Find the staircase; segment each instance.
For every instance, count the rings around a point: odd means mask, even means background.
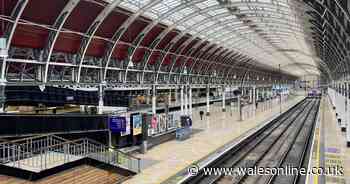
[[[33,184],[31,183],[40,184],[83,184],[113,184],[120,183],[128,179],[128,177],[118,174],[115,172],[94,167],[87,165],[83,165],[64,171],[42,179],[33,182],[9,176],[0,175],[0,184],[7,184],[11,183],[18,184]]]
[[[55,135],[44,135],[42,136],[38,136],[21,139],[13,141],[0,141],[0,164],[8,167],[15,168],[35,173],[39,173],[60,166],[87,158],[98,161],[102,163],[121,168],[134,173],[138,173],[140,170],[140,159],[119,151],[111,149],[107,146],[103,144],[88,138],[84,138],[71,141]]]

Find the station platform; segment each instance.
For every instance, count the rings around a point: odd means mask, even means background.
[[[320,119],[317,123],[315,128],[313,144],[312,148],[309,168],[315,167],[316,168],[322,167],[323,168],[335,167],[339,167],[344,169],[344,175],[337,175],[333,174],[308,176],[305,184],[345,184],[350,183],[350,163],[350,148],[347,148],[346,133],[341,131],[341,127],[337,122],[336,113],[330,100],[327,96],[323,96],[321,103],[320,110]]]
[[[248,132],[276,116],[280,113],[280,109],[279,105],[270,105],[271,109],[265,104],[259,104],[255,115],[242,121],[239,120],[238,111],[230,111],[222,112],[222,105],[211,105],[211,115],[203,118],[203,120],[200,120],[199,112],[203,108],[193,108],[193,134],[190,139],[181,142],[175,140],[164,143],[153,148],[145,154],[134,154],[141,159],[141,172],[129,180],[124,183],[129,184],[137,184],[141,183],[146,184],[152,184],[161,183],[168,180],[181,171],[190,165],[197,162],[202,159],[208,157],[227,144],[238,139]],[[282,111],[285,111],[302,100],[305,96],[293,96],[282,105]]]

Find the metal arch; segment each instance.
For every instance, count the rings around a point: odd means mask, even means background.
[[[227,27],[228,26],[224,24],[233,23],[239,23],[242,21],[239,19],[229,19],[221,22],[217,22],[213,24],[203,28],[204,29],[199,30],[199,34],[200,33],[207,31],[209,28],[209,30],[214,27],[217,27],[218,23],[224,25],[219,27],[223,28],[219,30],[221,30]],[[278,21],[272,22],[268,22],[268,24],[265,22],[257,22],[253,24],[255,25],[259,24],[266,25],[266,26],[273,25],[284,26],[285,22],[282,22],[285,21],[287,22],[290,20],[282,19],[283,21],[279,22]],[[214,32],[207,35],[205,35],[209,38],[214,39],[218,38],[216,36],[221,37],[221,35],[219,35]],[[238,24],[230,28],[239,28],[243,26],[245,27],[248,25],[241,24]],[[281,19],[273,17],[264,17],[265,19],[270,20],[281,20]],[[253,17],[248,17],[252,19],[245,18],[245,19],[249,19],[247,20],[262,18],[258,16],[251,16]],[[297,26],[295,25],[289,24],[288,27],[288,29],[292,29]],[[296,31],[301,32],[302,29],[297,29],[293,30]],[[233,29],[233,31],[231,33],[235,31]],[[231,26],[230,24],[229,26]],[[239,31],[241,31],[240,29]],[[214,36],[212,36],[213,34]]]
[[[189,38],[184,42],[179,45],[177,49],[181,49],[178,51],[179,55],[177,56],[175,56],[174,62],[173,62],[171,67],[168,73],[170,80],[170,73],[171,73],[174,66],[176,62],[178,56],[181,55],[184,50],[185,49],[194,41],[199,38],[192,35],[191,36],[190,38]],[[166,52],[165,56],[164,54],[163,56],[157,71],[156,81],[158,81],[158,78],[160,70],[164,62],[167,55],[171,50],[175,48],[175,45],[177,45],[177,42],[181,40],[181,38],[185,37],[186,35],[187,34],[183,32],[183,36],[179,36],[177,40],[174,42],[173,43]],[[196,50],[195,46],[199,46],[204,43],[208,41],[205,40],[199,40],[195,45],[190,48],[194,48],[191,52],[192,54],[193,50]],[[200,45],[197,44],[200,43]],[[188,56],[191,57],[191,55]],[[209,42],[208,43],[209,45]]]
[[[280,66],[282,67],[280,68],[285,68],[292,67],[297,65],[306,66],[314,69],[321,70],[319,66],[311,65],[313,64],[302,63],[298,62],[300,63],[292,63]]]
[[[7,41],[6,49],[9,50],[11,45],[14,34],[18,24],[20,18],[24,10],[28,3],[28,0],[19,0],[11,13],[11,18],[15,20],[14,21],[11,25],[11,26],[7,28],[5,33],[4,34],[7,39],[8,43]],[[3,59],[1,74],[1,80],[5,81],[6,79],[6,58]]]
[[[208,8],[203,9],[199,11],[195,11],[192,13],[181,19],[180,19],[172,25],[170,26],[160,34],[158,36],[155,40],[160,40],[155,44],[154,48],[156,48],[163,38],[175,28],[179,23],[184,22],[201,14],[210,8],[214,7],[217,9],[222,9],[219,5],[215,5]],[[198,22],[191,26],[186,28],[186,29],[179,34],[172,38],[168,45],[172,43],[176,43],[181,38],[188,33],[186,31],[196,26],[201,24],[201,23],[206,21],[206,20],[214,18],[211,15],[203,20]],[[149,62],[150,56],[151,56],[153,52],[153,48],[152,51],[150,55],[146,59],[146,63],[144,67],[144,71],[146,69]],[[173,46],[170,47],[172,48],[167,50],[172,50]],[[192,4],[196,4],[199,2],[195,2]],[[195,37],[197,36],[193,35],[191,36]],[[167,55],[166,53],[164,57]],[[144,73],[143,71],[143,75],[144,77]],[[175,45],[177,44],[172,44]],[[161,64],[162,66],[162,61]]]
[[[193,68],[193,66],[195,66],[197,62],[201,61],[202,60],[206,61],[205,60],[207,59],[203,58],[203,57],[206,53],[203,52],[209,49],[207,48],[211,48],[210,47],[214,45],[212,44],[210,44],[210,41],[208,44],[201,48],[198,52],[198,56],[194,58],[196,59],[194,61],[190,68],[190,71],[187,73],[192,74]],[[185,64],[184,62],[183,66],[180,66],[183,68],[179,69],[182,71],[180,72],[183,72]],[[198,49],[199,48],[197,48],[193,50],[193,53],[190,54],[196,53],[194,52]],[[218,45],[216,44],[216,46],[220,46]],[[208,53],[210,52],[209,50]],[[206,60],[209,61],[211,60]],[[170,78],[170,73],[169,76]]]
[[[114,51],[117,45],[120,41],[122,37],[125,33],[126,32],[128,27],[138,18],[146,12],[149,8],[154,6],[154,1],[150,1],[150,2],[146,4],[135,13],[134,13],[125,21],[123,23],[117,30],[114,34],[112,39],[113,43],[114,44],[109,45],[106,51],[104,61],[106,61],[104,68],[103,80],[105,81],[107,75],[108,67]]]
[[[187,55],[190,57],[194,59],[195,61],[197,58],[198,57],[192,56],[193,54],[201,45],[206,43],[207,44],[203,46],[206,47],[207,47],[211,45],[207,40],[202,40],[198,41],[194,46],[191,47],[193,48],[189,54]],[[191,44],[192,41],[195,40],[195,37],[190,37],[194,39],[188,39],[189,41],[190,42],[186,43],[181,44],[184,45],[181,50],[181,52],[190,44]],[[169,78],[170,80],[171,74],[176,63],[177,57],[176,57],[168,73]],[[158,74],[159,76],[160,67],[157,74],[157,80],[158,78]],[[179,73],[180,75],[181,77],[181,73]],[[178,47],[181,48],[181,47],[182,46]],[[201,50],[204,48],[200,49]]]
[[[325,22],[326,23],[330,26],[327,26],[335,33],[337,33],[337,31],[335,31],[333,26],[331,26],[331,25],[326,19]],[[338,40],[342,40],[341,37],[340,39],[338,34],[335,34],[335,36],[336,36]],[[315,26],[317,27],[313,27],[317,29],[318,29],[319,32],[324,32],[318,28],[320,27]],[[346,43],[343,43],[342,41],[342,45],[346,47]],[[322,36],[324,40],[325,35],[323,34]],[[321,38],[321,35],[320,36]]]
[[[225,49],[218,54],[214,56],[213,55],[213,59],[207,58],[204,59],[207,60],[211,60],[209,61],[216,60],[217,58],[224,57],[225,57],[230,54],[236,54],[236,53],[228,49]],[[195,63],[194,61],[190,68],[190,72],[188,73],[191,73],[192,75],[194,67],[198,61],[199,60],[195,60]]]
[[[200,2],[202,2],[205,0],[197,0],[195,1],[190,1],[186,3],[181,4],[178,6],[177,6],[169,11],[162,15],[162,18],[158,18],[160,19],[156,20],[160,22],[164,18],[169,16],[175,12],[177,11],[181,11],[181,10],[186,8],[188,5],[193,4]],[[128,70],[129,70],[129,66],[128,68],[127,66],[125,74],[124,82],[126,82]],[[159,3],[157,1],[153,1],[152,4],[155,2],[154,6],[155,5]],[[142,82],[144,78],[144,73],[143,71],[142,78]],[[156,47],[160,41],[159,41],[155,47],[153,48],[157,48]],[[145,65],[144,69],[145,71],[145,69],[147,65]],[[130,62],[131,61],[128,61],[128,66]],[[152,53],[149,55],[149,59],[150,57]],[[168,29],[171,27],[172,27],[171,25]],[[156,38],[155,40],[157,40]],[[137,49],[136,47],[135,49]],[[148,61],[147,62],[148,64]]]
[[[317,1],[314,1],[319,5],[323,7],[324,9],[325,10],[323,14],[328,11],[333,18],[342,30],[343,33],[348,35],[349,36],[342,24],[340,24],[338,20],[335,15],[334,15],[332,11],[329,11],[327,6],[324,6],[321,2]],[[314,7],[307,3],[306,4],[309,5],[309,9],[310,7],[313,11],[312,12],[316,14],[320,17],[321,17],[323,21],[325,24],[325,22],[329,25],[328,27],[332,29],[336,36],[339,37],[338,33],[336,32],[338,31],[334,31],[334,27],[329,23],[327,19],[322,18],[323,17],[320,12],[317,11]],[[343,10],[343,14],[345,15],[348,20],[348,22],[350,22],[349,18],[347,16],[346,11],[345,13],[341,6],[340,7],[338,3],[338,7],[342,9]],[[340,40],[342,40],[341,38]],[[344,43],[343,44],[344,46]]]
[[[164,56],[163,56],[157,71],[156,82],[158,79],[159,73],[162,66],[168,53],[173,49],[174,49],[175,45],[177,45],[176,43],[182,39],[187,33],[183,32],[183,33],[176,36],[179,36],[177,40],[175,37],[175,42],[172,43],[175,43],[171,45]],[[191,35],[191,37],[184,42],[180,45],[179,45],[178,49],[180,49],[178,53],[181,54],[194,40],[198,39],[195,35]],[[206,40],[199,40],[196,44],[191,47],[191,48],[195,48],[191,51],[191,54],[202,44],[208,41]],[[176,62],[177,58],[177,56],[176,55],[174,61],[172,64],[171,68],[169,72],[169,80],[170,78],[170,73],[171,73],[174,66]],[[191,56],[190,54],[189,56]],[[209,45],[209,42],[208,43]]]
[[[327,42],[328,43],[323,43],[324,41],[322,40],[317,40],[321,43],[319,44],[323,44],[324,46],[328,47],[334,56],[336,56],[336,57],[341,65],[342,64],[344,63],[340,61],[344,60],[338,56],[342,56],[341,55],[337,49],[336,50],[334,46],[333,48],[333,44],[329,45],[331,44]],[[319,41],[322,41],[322,43],[321,42]]]
[[[206,59],[207,55],[211,55],[216,48],[221,47],[217,44],[208,42],[208,43],[201,48],[199,50],[199,48],[202,44],[201,44],[190,52],[189,55],[193,55],[194,58],[207,60],[209,59]],[[182,74],[185,68],[186,63],[184,62],[180,67],[181,74]],[[204,44],[205,42],[202,43]]]
[[[324,39],[325,35],[316,34],[318,35],[315,35],[319,38],[321,38],[316,41],[319,41],[321,44],[321,40],[323,44],[324,41],[325,43]],[[318,29],[319,32],[324,32],[321,30],[317,27],[314,28]],[[337,51],[336,49],[337,53],[336,52],[337,56],[341,54],[338,53],[338,49]],[[335,50],[333,46],[334,45],[330,45],[333,47],[330,47],[334,50]],[[329,46],[328,41],[326,45]],[[333,28],[333,27],[330,26],[330,28],[334,29]],[[322,41],[321,39],[322,37]],[[339,37],[338,38],[339,40]]]
[[[171,72],[170,73],[171,75]]]
[[[327,62],[326,64],[323,60],[316,56],[312,56],[305,53],[299,50],[280,50],[280,52],[297,52],[307,57],[309,57],[318,61],[320,63],[316,63],[318,64],[324,68],[325,68],[325,69],[330,76],[331,76],[331,72],[327,64]]]
[[[246,57],[241,58],[237,56],[233,55],[231,56],[230,56],[226,58],[224,58],[222,63],[225,64],[227,63],[225,62],[231,61],[231,62],[235,60],[239,62],[237,62],[233,63],[232,67],[236,67],[238,63],[243,62],[246,60],[250,60],[250,58],[244,58]],[[207,66],[205,70],[205,73],[208,73],[209,68],[211,67],[213,63],[208,65]],[[202,66],[202,69],[200,70],[202,70],[204,66]]]
[[[79,63],[78,68],[76,84],[80,82],[82,65],[88,48],[95,34],[103,22],[108,16],[123,0],[114,0],[114,1],[106,6],[99,14],[95,19],[86,32],[87,38],[85,36],[83,39],[80,46],[79,53],[77,53],[77,63]],[[104,81],[101,78],[102,82]]]
[[[203,49],[212,45],[211,43],[206,40],[201,40],[196,43],[196,44],[191,47],[192,49],[188,55],[189,56],[191,57],[196,51],[197,50],[198,50],[201,45],[206,43],[207,44],[203,46],[199,51],[199,52],[203,50]],[[189,44],[197,38],[193,36],[194,37],[190,37],[193,39],[187,39],[189,40],[188,43],[181,44],[184,45],[182,49],[181,50],[182,53],[183,51]],[[172,64],[171,68],[168,75],[170,80],[171,74],[176,63],[177,58],[177,56]],[[160,69],[160,66],[157,74],[157,80],[158,78],[159,73]],[[195,57],[195,59],[198,57],[193,56],[194,59]],[[181,77],[181,72],[180,75]],[[181,49],[181,46],[180,47]]]
[[[215,7],[219,9],[221,9],[223,8],[219,5],[214,5],[216,6],[212,6],[208,8],[198,11],[199,12],[205,12],[205,10],[209,9],[214,7],[215,9]],[[212,19],[217,16],[211,16],[213,17],[208,17],[205,19],[203,20]],[[185,20],[191,18],[191,15],[192,14],[188,15],[185,19]],[[194,16],[198,16],[196,14],[198,13],[196,12],[195,11],[192,15]],[[147,67],[148,59],[150,58],[148,58],[145,66],[144,69]],[[185,31],[182,32],[185,34]],[[164,35],[166,35],[165,33]],[[193,37],[195,37],[194,35]]]
[[[214,57],[216,53],[219,53],[225,50],[224,47],[223,47],[219,45],[218,45],[214,48],[216,49],[210,52],[210,53],[205,56],[204,55],[204,59],[210,60],[210,58]]]
[[[222,57],[222,61],[218,63],[226,64],[223,62],[228,59],[228,58],[235,57],[239,56],[241,54],[237,54],[236,52],[229,52]],[[212,63],[211,61],[208,65],[217,63],[216,60],[220,57],[218,57],[214,59],[213,58]],[[202,69],[204,67],[205,63],[201,63],[200,69],[201,68],[198,72],[197,70],[197,74],[199,74],[199,73]],[[198,63],[194,63],[196,64],[192,67],[194,68],[194,66]],[[204,72],[202,73],[208,73],[206,72],[208,71]]]
[[[177,52],[181,55],[186,48],[194,41],[199,38],[192,36],[183,43],[180,45],[179,45],[178,49],[181,49]],[[188,55],[190,58],[195,49],[199,49],[196,47],[198,47],[208,41],[205,40],[200,40],[196,42],[190,49],[192,49]],[[158,81],[159,73],[163,64],[165,60],[166,56],[169,53],[166,53],[162,59],[162,60],[158,68],[156,78],[156,82]],[[175,55],[174,61],[168,73],[169,79],[170,79],[171,73],[173,68],[176,63],[177,58],[178,60],[179,55],[177,55],[176,57]],[[175,46],[176,44],[175,42],[167,52],[171,51]],[[210,45],[209,41],[207,44],[208,45]],[[178,41],[182,39],[177,40]]]
[[[54,47],[58,37],[61,32],[61,30],[67,19],[70,15],[71,13],[80,1],[81,0],[70,0],[65,6],[64,8],[56,19],[56,20],[53,26],[52,27],[57,30],[53,31],[50,31],[47,42],[47,44],[43,51],[44,55],[44,59],[46,63],[45,66],[45,71],[43,79],[43,83],[47,83],[49,66],[50,61],[53,50]]]
[[[350,36],[346,31],[346,27],[345,29],[343,26],[336,17],[332,11],[329,11],[329,9],[326,5],[325,7],[324,4],[318,0],[314,0],[314,2],[318,3],[318,5],[323,7],[325,10],[326,11],[322,13],[317,11],[314,7],[307,3],[304,3],[310,8],[321,17],[323,21],[325,21],[329,24],[327,19],[322,18],[324,17],[323,14],[324,14],[328,11],[332,16],[337,23],[339,25],[343,32],[349,36]],[[347,13],[343,8],[341,5],[340,6],[337,0],[335,0],[335,1],[340,9],[342,10],[345,18],[347,18],[348,22],[350,22],[350,19]]]
[[[201,53],[199,55],[197,60],[200,59],[206,60],[210,61],[211,60],[210,57],[214,55],[215,55],[215,53],[219,52],[221,48],[222,49],[224,48],[218,44],[210,44],[213,46],[210,48],[211,47],[203,49],[204,51]],[[219,54],[224,53],[225,49],[221,51]],[[192,71],[192,66],[191,67],[189,73],[193,72]],[[184,69],[184,64],[182,67],[182,72]],[[194,65],[197,62],[195,61],[192,65]],[[229,50],[228,48],[227,51]]]
[[[171,11],[166,12],[159,17],[156,21],[152,21],[152,23],[147,25],[137,36],[135,40],[138,40],[138,44],[137,42],[136,44],[133,51],[132,50],[131,56],[130,58],[132,59],[136,51],[139,46],[143,41],[147,34],[160,22],[164,19],[172,15],[174,12],[179,11],[193,4],[204,1],[202,0],[197,1],[190,1],[186,3],[182,4],[179,5],[170,10]],[[129,60],[128,63],[125,75],[125,77],[124,81],[126,82],[129,68],[129,63],[133,61]],[[157,0],[153,2],[155,5],[164,0]],[[145,36],[141,39],[138,39],[143,35]],[[156,38],[155,40],[157,40]]]
[[[230,32],[226,32],[228,33],[224,33],[220,35],[216,35],[214,34],[216,33],[212,33],[206,36],[209,36],[209,38],[214,39],[222,38],[223,36],[224,35],[230,33],[228,34],[233,34]],[[289,29],[290,27],[286,28],[288,27],[283,27],[283,26],[282,22],[281,24],[275,24],[282,27],[279,27],[279,31],[286,33],[293,33],[291,32],[285,32],[285,30],[291,30]],[[296,30],[298,29],[293,30],[292,28],[292,30],[301,34],[302,33],[301,30]],[[205,28],[207,29],[211,29],[213,27],[217,27],[216,25],[212,25],[212,26]],[[240,26],[236,26],[236,28],[246,27],[244,26],[246,25],[238,25]],[[253,25],[261,25],[259,24],[265,25],[265,23],[256,23]],[[229,20],[226,22],[223,23],[230,23],[233,21]],[[221,30],[220,28],[219,31],[225,29],[224,26]],[[211,37],[211,35],[215,35],[216,37]],[[247,32],[243,32],[243,34],[247,34]],[[244,30],[245,29],[240,29],[240,31]],[[205,31],[207,30],[202,30]],[[249,29],[248,27],[247,29]]]
[[[251,60],[251,58],[245,57],[243,55],[243,57],[232,55],[234,56],[230,56],[226,58],[224,58],[223,63],[225,64],[230,61],[234,63],[230,64],[234,68],[238,67],[238,64],[242,62],[244,62],[250,60]],[[205,70],[206,74],[208,72],[209,68],[210,67],[211,67],[211,63],[210,65],[209,64]],[[233,62],[233,61],[237,61],[238,62]],[[202,68],[204,67],[203,65]]]
[[[245,39],[240,37],[235,36],[237,35],[234,35],[230,36],[230,39],[228,39],[232,42],[234,41],[235,42],[242,40],[240,41],[245,41]],[[226,38],[224,39],[220,39],[220,41],[227,40],[227,39],[226,35],[231,35],[231,33],[231,32],[226,33],[219,36],[221,37],[217,37],[219,38]],[[233,40],[231,41],[231,38],[233,38],[235,38],[236,37],[240,39]],[[249,34],[247,33],[242,33],[245,34]]]
[[[222,62],[218,62],[214,60],[210,61],[206,60],[200,60],[200,59],[197,61],[202,61],[201,64],[201,69],[197,71],[196,75],[198,75],[201,73],[199,72],[203,70],[202,69],[205,65],[205,64],[209,65],[210,64],[215,64],[226,65]],[[232,52],[228,53],[228,54],[224,56],[222,60],[225,60],[235,55],[237,55],[237,53],[233,52]],[[229,66],[232,67],[234,66]],[[205,61],[207,62],[204,62]]]
[[[197,58],[194,63],[201,59],[206,60],[204,57],[206,54],[210,54],[214,51],[211,50],[216,50],[216,47],[220,46],[217,44],[210,44],[210,42],[207,44],[198,51],[198,53],[197,57],[194,58]],[[184,62],[180,67],[180,78],[183,74],[183,72],[185,68],[186,62]],[[201,45],[206,42],[204,42],[198,46],[198,48],[194,49],[193,49],[191,53],[188,54],[190,55],[195,54],[197,53],[195,53],[197,49],[198,49],[200,45]],[[170,79],[171,72],[169,72],[169,77]]]

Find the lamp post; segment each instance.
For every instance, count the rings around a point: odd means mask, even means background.
[[[282,104],[281,106],[282,100],[282,95],[281,90],[282,92],[281,79],[282,78],[281,71],[281,66],[279,63],[279,76],[280,74],[279,81],[279,98],[280,112],[281,115],[282,111]]]
[[[6,99],[5,94],[6,79],[5,75],[6,69],[6,60],[8,56],[8,50],[7,43],[7,39],[2,37],[1,39],[0,37],[0,57],[2,60],[1,76],[0,81],[0,113],[4,112],[5,102]]]

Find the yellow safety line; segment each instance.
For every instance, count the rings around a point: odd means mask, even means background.
[[[322,128],[321,123],[322,125],[324,118],[323,120],[323,116],[321,120],[320,118],[320,123],[318,129],[318,137],[317,144],[316,161],[316,166],[319,167],[320,167],[320,149],[321,133],[321,126]],[[318,175],[314,175],[314,184],[318,184],[319,183],[318,180],[319,176]],[[322,105],[321,103],[322,107],[321,106],[322,115],[324,112],[324,99],[322,99]],[[320,117],[321,119],[321,116]]]
[[[319,167],[320,165],[319,160],[320,162],[320,137],[321,131],[319,127],[318,134],[317,146],[316,161],[316,167]],[[318,177],[320,177],[316,174],[315,176],[314,174],[314,184],[318,184],[319,183],[318,181]]]

